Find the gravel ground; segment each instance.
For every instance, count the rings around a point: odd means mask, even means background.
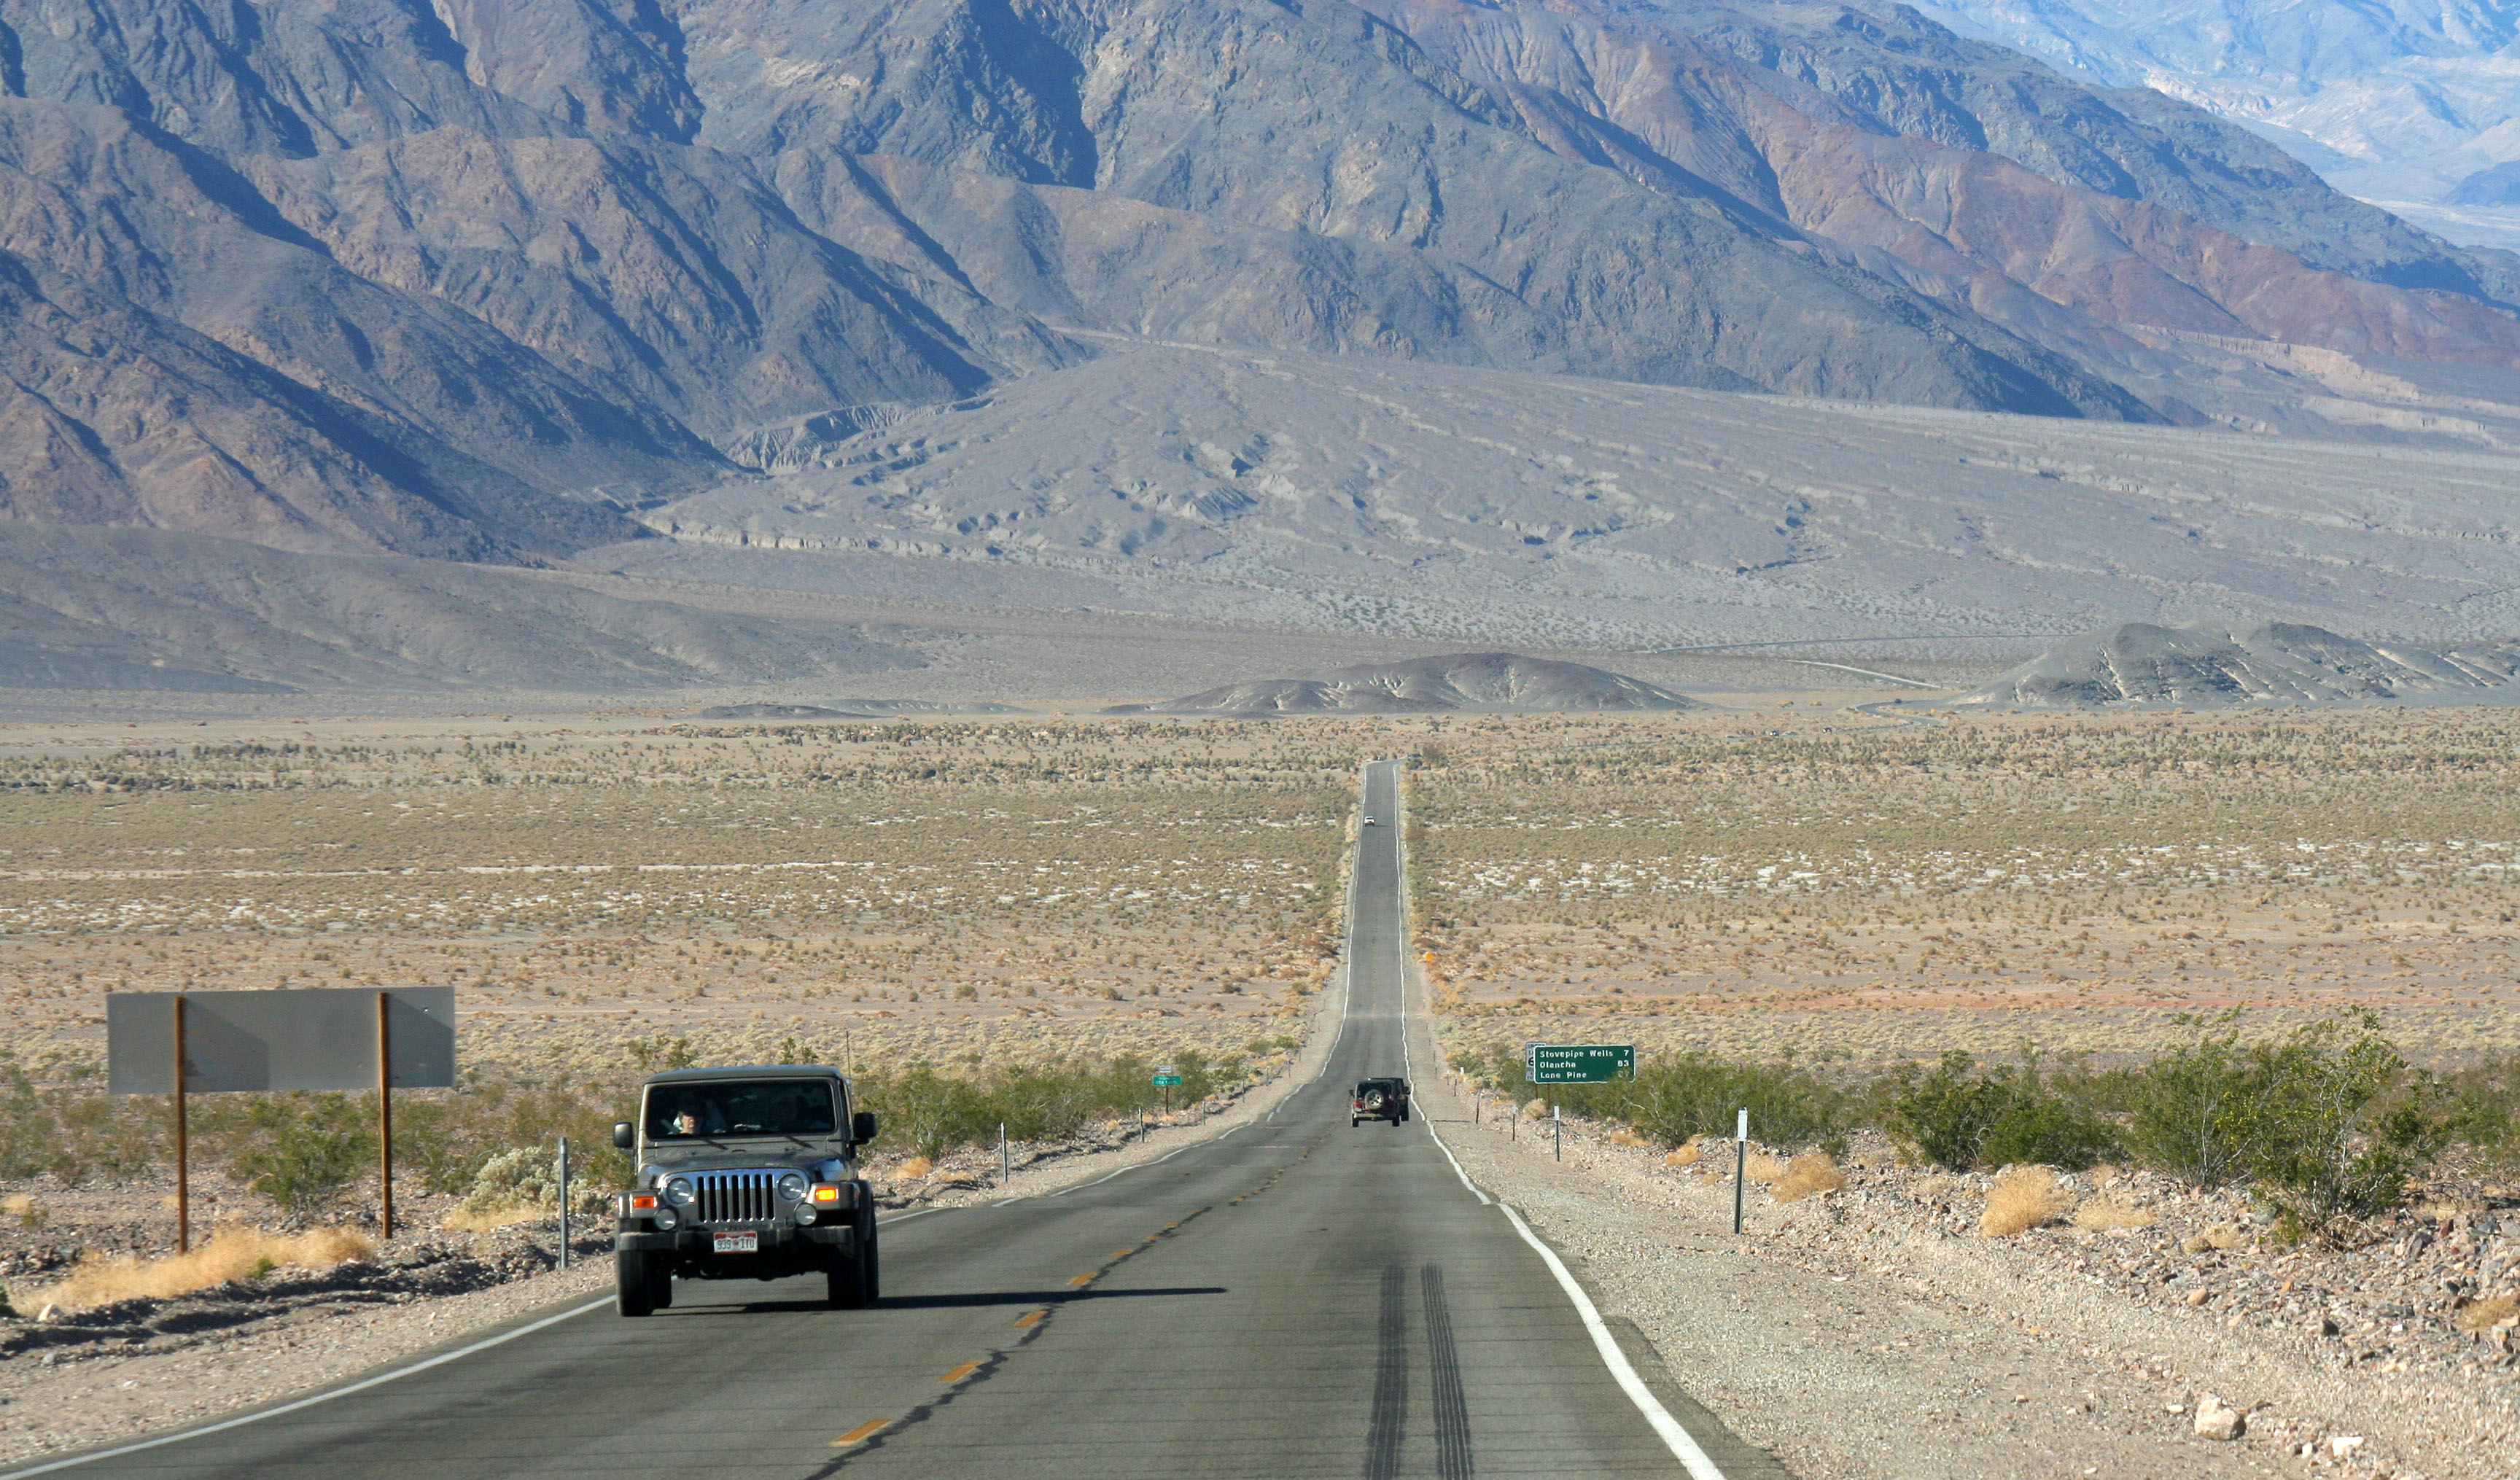
[[[1980,1192],[1962,1181],[1889,1168],[1886,1147],[1858,1147],[1843,1189],[1784,1205],[1754,1189],[1745,1236],[1732,1235],[1730,1177],[1666,1166],[1662,1153],[1570,1133],[1562,1165],[1528,1122],[1511,1141],[1493,1098],[1478,1114],[1453,1085],[1421,1083],[1426,1109],[1471,1178],[1512,1203],[1574,1263],[1609,1316],[1634,1320],[1691,1396],[1808,1480],[1865,1477],[2212,1476],[2323,1469],[2407,1477],[2506,1477],[2514,1473],[2520,1396],[2509,1334],[2460,1335],[2437,1316],[2410,1340],[2361,1327],[2358,1311],[2397,1309],[2442,1246],[2509,1286],[2520,1239],[2476,1232],[2497,1219],[2463,1214],[2408,1258],[2404,1241],[2357,1257],[2277,1255],[2249,1243],[2188,1251],[2204,1227],[2231,1228],[2229,1205],[2162,1188],[2121,1187],[2121,1196],[2161,1204],[2158,1226],[2113,1233],[2058,1228],[2002,1240],[1973,1235]],[[2243,1435],[2224,1442],[2198,1435],[2197,1408],[2207,1395],[2246,1414]],[[2119,1278],[2121,1261],[2144,1273]]]

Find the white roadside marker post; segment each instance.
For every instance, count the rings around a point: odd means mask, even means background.
[[[559,1139],[556,1170],[559,1201],[559,1268],[564,1272],[568,1267],[570,1248],[569,1187],[570,1173],[568,1141],[564,1136]]]
[[[1736,1169],[1733,1219],[1733,1233],[1737,1235],[1743,1231],[1747,1140],[1749,1120],[1746,1108],[1737,1110],[1736,1131]]]
[[[1001,1146],[1001,1188],[1005,1188],[1011,1177],[1011,1154],[1006,1124],[1002,1122],[999,1127]]]
[[[1552,1104],[1551,1108],[1553,1152],[1555,1160],[1562,1162],[1562,1122],[1559,1106]]]

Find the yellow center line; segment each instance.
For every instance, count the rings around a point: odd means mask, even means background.
[[[848,1431],[832,1442],[832,1447],[844,1447],[861,1442],[886,1426],[891,1420],[887,1418],[877,1418],[866,1422]]]
[[[1036,1325],[1046,1319],[1049,1314],[1048,1310],[1037,1310],[1027,1314],[1019,1319],[1014,1324],[1019,1328],[1028,1328]]]
[[[1072,1278],[1068,1283],[1072,1286],[1083,1286],[1089,1284],[1099,1276],[1095,1273],[1090,1273]]]
[[[985,1364],[975,1361],[961,1365],[945,1373],[939,1380],[949,1384],[959,1381],[976,1371]]]
[[[1117,1258],[1123,1258],[1128,1257],[1136,1251],[1134,1247],[1113,1251],[1112,1257]]]

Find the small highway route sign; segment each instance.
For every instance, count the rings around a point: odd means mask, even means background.
[[[1159,1087],[1168,1087],[1179,1086],[1184,1081],[1179,1073],[1157,1073],[1152,1076],[1152,1085]]]
[[[1636,1058],[1634,1045],[1550,1045],[1534,1043],[1526,1046],[1525,1067],[1527,1079],[1534,1084],[1576,1083],[1599,1083],[1622,1077],[1634,1078]]]

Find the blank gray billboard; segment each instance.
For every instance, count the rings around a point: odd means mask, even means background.
[[[453,987],[396,989],[328,988],[165,993],[107,993],[109,1087],[112,1095],[172,1093],[175,1001],[185,1001],[188,1093],[305,1090],[337,1091],[377,1089],[379,995],[386,996],[392,1088],[451,1087],[455,1082],[455,1008]]]

